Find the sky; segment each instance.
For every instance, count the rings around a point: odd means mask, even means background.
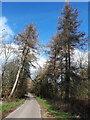
[[[64,2],[44,2],[46,3],[40,2],[3,2],[2,5],[2,17],[5,17],[6,19],[7,24],[12,31],[13,34],[16,35],[17,35],[18,32],[22,32],[22,31],[25,27],[28,23],[28,25],[33,22],[37,26],[39,35],[39,41],[44,44],[48,43],[48,40],[50,40],[52,35],[56,35],[55,34],[57,30],[58,20],[59,15],[60,17],[60,13],[65,4]],[[86,2],[75,2],[71,3],[74,9],[78,8],[79,14],[79,20],[83,20],[83,23],[81,24],[79,29],[83,32],[85,32],[87,36],[88,34],[88,3]]]
[[[20,32],[22,32],[26,25],[28,25],[33,22],[36,26],[38,28],[39,38],[40,43],[46,44],[49,42],[47,41],[51,39],[51,36],[56,34],[58,22],[58,17],[62,16],[60,14],[60,13],[63,8],[64,8],[65,2],[30,2],[3,2],[2,5],[2,17],[0,17],[0,33],[2,33],[3,28],[4,29],[7,30],[3,32],[4,37],[5,36],[3,40],[7,40],[8,43],[12,41],[11,36],[15,36]],[[74,2],[72,3],[71,3],[74,9],[78,8],[79,14],[79,20],[83,20],[83,23],[80,25],[79,30],[86,33],[86,36],[88,36],[88,3],[86,2]],[[47,59],[42,53],[37,62],[42,68]],[[78,52],[81,54],[84,54],[79,51],[76,50],[75,54],[76,58],[78,56]],[[3,64],[3,62],[4,54],[1,54],[0,58],[1,59]],[[14,44],[12,42],[12,47],[15,46],[17,50],[18,47]],[[35,73],[36,70],[32,68],[32,73]],[[0,52],[2,52],[2,48],[0,48]],[[1,34],[0,35],[0,43],[1,41]],[[4,35],[8,33],[8,35],[6,36]],[[11,55],[11,58],[13,58],[13,55]],[[87,57],[83,57],[86,58],[85,61],[87,58]],[[1,64],[1,60],[0,62]],[[38,67],[37,68],[38,70]]]

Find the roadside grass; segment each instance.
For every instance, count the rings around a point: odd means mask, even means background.
[[[2,106],[0,103],[0,112],[3,112],[11,108],[17,106],[15,105],[19,105],[22,104],[25,100],[26,99],[22,99],[20,100],[15,102],[2,104]]]
[[[40,101],[41,105],[42,103],[44,107],[53,115],[59,120],[60,119],[67,120],[71,119],[69,120],[73,119],[71,120],[75,119],[75,116],[69,115],[71,114],[58,110],[55,106],[53,109],[52,105],[48,104],[48,102],[47,101],[36,96],[34,97],[36,98]]]
[[[0,104],[0,113],[2,110],[2,104]]]

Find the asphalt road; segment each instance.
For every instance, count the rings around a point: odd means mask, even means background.
[[[9,114],[6,118],[41,118],[41,114],[40,110],[41,112],[40,107],[35,98],[29,93],[28,95],[29,97],[28,98],[23,105],[22,105],[17,109],[13,112]]]

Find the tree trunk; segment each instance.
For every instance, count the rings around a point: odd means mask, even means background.
[[[69,95],[68,82],[68,63],[67,56],[67,52],[66,55],[66,67],[65,65],[66,69],[65,82],[66,86],[65,84],[65,99],[68,100],[69,96]]]
[[[24,54],[23,54],[21,58],[21,63],[20,61],[19,69],[17,74],[16,79],[11,92],[8,98],[10,99],[14,92],[19,78],[22,66]]]
[[[69,95],[70,83],[70,47],[68,42],[68,46],[66,56],[66,85],[65,98],[67,101],[69,99]]]

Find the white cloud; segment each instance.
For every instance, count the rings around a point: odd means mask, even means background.
[[[4,65],[5,59],[5,52],[4,43],[6,47],[6,55],[9,54],[10,54],[10,56],[8,60],[12,59],[12,57],[13,59],[15,55],[14,54],[9,48],[10,47],[14,49],[18,48],[16,47],[18,46],[12,43],[11,45],[11,41],[12,39],[11,38],[13,35],[14,34],[12,30],[8,24],[7,23],[8,21],[6,17],[0,17],[0,70],[3,63]]]
[[[38,58],[37,63],[35,61],[34,66],[35,64],[36,68],[31,67],[32,80],[34,78],[35,76],[36,75],[37,75],[39,68],[42,67],[43,68],[46,63],[47,60],[48,59],[43,56],[38,56],[39,60]],[[74,52],[73,58],[73,62],[77,63],[76,62],[78,63],[78,60],[80,63],[80,58],[83,58],[83,64],[89,63],[88,62],[88,53],[84,53],[76,49]],[[3,50],[1,46],[2,46],[0,43],[0,52],[2,52],[2,53],[0,57],[0,65],[1,63],[4,64],[5,59],[4,48]],[[18,50],[18,45],[17,45],[13,43],[12,44],[8,44],[5,46],[7,46],[7,50],[9,46],[11,46],[12,49],[13,47],[16,51],[20,52]],[[10,50],[10,56],[8,60],[9,61],[15,58],[16,56],[17,58],[17,54],[13,53],[12,51],[12,54]],[[8,51],[8,50],[5,51],[9,52]]]
[[[82,63],[86,68],[88,64],[88,54],[86,51],[85,53],[80,51],[77,49],[75,49],[74,52],[72,59],[74,65],[75,64],[76,66],[76,62],[78,66],[80,62],[80,59],[82,59]],[[43,56],[44,57],[39,56],[38,62],[37,60],[38,66],[35,62],[34,66],[35,64],[36,68],[31,67],[32,78],[35,78],[35,75],[37,75],[39,71],[38,71],[41,65],[42,69],[46,63],[47,59]]]
[[[36,68],[32,67],[31,68],[32,79],[36,77],[34,76],[37,75],[39,71],[40,66],[42,69],[46,63],[47,59],[43,56],[44,57],[38,56],[39,59],[36,61],[38,62],[33,64],[37,67]]]
[[[11,47],[13,49],[17,50],[19,53],[18,49],[18,45],[14,44],[15,43],[10,43],[10,39],[12,35],[13,36],[14,33],[13,32],[9,25],[7,24],[7,20],[8,21],[6,17],[0,17],[0,68],[1,70],[1,66],[5,63],[5,48],[4,50],[2,42],[5,42],[6,48],[6,54],[10,54],[9,59],[8,57],[8,62],[13,59],[18,55],[13,52],[11,51],[13,50],[8,51],[8,48]],[[31,71],[33,74],[38,70],[39,67],[43,67],[46,62],[46,59],[44,57],[38,56],[39,59],[36,61],[38,62],[33,64],[37,67],[35,68],[33,68],[32,66]]]
[[[45,57],[40,57],[39,61],[38,59],[38,63],[42,68],[44,66],[47,60]]]
[[[18,45],[13,43],[9,44],[6,44],[6,55],[8,56],[9,55],[8,61],[6,62],[12,61],[10,60],[14,59],[19,55],[20,55],[19,51],[20,52],[18,49]],[[38,58],[37,62],[34,62],[34,64],[36,67],[37,68],[31,67],[30,69],[32,70],[30,70],[32,74],[32,77],[35,76],[35,75],[40,67],[42,67],[43,68],[47,60],[44,56],[40,57],[42,56],[38,56]],[[1,52],[0,59],[0,68],[1,70],[2,66],[5,62],[5,49],[2,45],[1,43],[0,46],[0,54]],[[18,54],[15,54],[12,49],[15,49],[13,50],[17,51]],[[10,46],[11,50],[9,51],[8,49]]]
[[[14,33],[13,32],[9,25],[7,24],[7,20],[8,21],[6,17],[0,17],[0,43],[2,43],[2,41],[7,42],[9,42],[11,37],[11,35],[12,37]]]
[[[19,51],[18,51],[18,45],[14,44],[14,43],[11,43],[11,44],[0,44],[0,69],[2,69],[2,65],[4,65],[6,60],[7,59],[7,62],[11,61],[13,59],[18,56],[17,55],[19,54]],[[15,52],[17,52],[16,54]],[[8,58],[8,59],[7,58]]]
[[[82,58],[82,64],[88,63],[88,52],[82,52],[77,49],[74,50],[73,60],[78,63],[78,61],[79,63]]]
[[[8,21],[6,17],[0,17],[0,67],[2,63],[3,65],[5,60],[5,55],[1,44],[2,42],[3,41],[7,43],[11,42],[10,41],[11,35],[12,37],[14,33],[13,32],[9,25],[7,24],[7,20]],[[83,64],[87,62],[88,62],[88,53],[84,53],[76,49],[74,52],[73,59],[75,62],[80,61],[81,56],[83,59]],[[38,71],[39,67],[44,67],[45,62],[46,64],[47,59],[43,56],[38,56],[39,59],[37,61],[38,64],[34,63],[34,66],[35,64],[36,68],[31,67],[31,72],[33,75],[34,77],[34,73]],[[13,43],[12,44],[8,44],[6,45],[7,47],[6,54],[8,51],[8,47],[10,46],[16,50],[18,51],[18,45],[17,45]],[[10,52],[10,55],[9,60],[10,60],[16,57],[17,55],[16,54],[12,52],[11,54]]]
[[[41,67],[43,68],[47,60],[43,55],[43,57],[39,56],[37,57],[40,58],[36,61],[38,62],[32,63],[37,67],[35,68],[32,67],[31,70],[32,68],[32,72],[37,71],[35,70],[39,70],[37,69]]]

